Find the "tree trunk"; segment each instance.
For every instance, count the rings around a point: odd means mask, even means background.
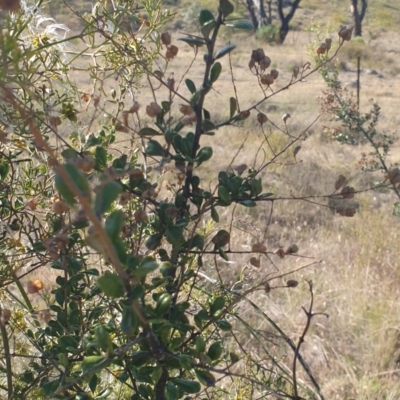
[[[264,4],[264,0],[246,0],[246,7],[249,11],[251,20],[255,30],[259,29],[259,28],[268,24],[268,20],[267,16],[265,12]]]
[[[359,13],[358,6],[358,0],[350,0],[350,10],[352,14],[354,25],[354,36],[362,36],[362,22],[364,18],[366,12],[367,6],[367,0],[361,0],[361,10]]]
[[[283,0],[278,0],[277,4],[278,6],[278,14],[281,22],[280,33],[280,44],[282,44],[286,38],[287,35],[290,29],[289,24],[293,17],[301,1],[302,0],[296,0],[292,3],[291,8],[288,14],[285,16],[283,12]]]

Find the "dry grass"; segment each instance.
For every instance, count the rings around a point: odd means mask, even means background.
[[[400,398],[399,364],[400,360],[399,248],[400,228],[397,219],[391,215],[393,198],[388,194],[369,192],[358,197],[360,207],[355,217],[347,219],[332,214],[329,209],[298,201],[283,201],[276,204],[271,224],[265,232],[270,204],[265,204],[258,210],[238,208],[234,216],[236,229],[231,244],[232,248],[247,249],[259,238],[271,249],[297,242],[300,255],[311,258],[294,257],[277,264],[281,271],[298,268],[312,261],[321,261],[295,276],[301,282],[297,288],[290,290],[274,290],[269,294],[257,292],[251,298],[296,342],[306,321],[300,306],[308,305],[309,294],[305,279],[312,279],[315,290],[315,310],[329,313],[329,319],[321,316],[315,318],[303,348],[302,353],[314,372],[327,399],[381,399],[394,400]],[[365,187],[371,179],[355,168],[363,148],[355,147],[351,148],[328,142],[321,133],[323,125],[330,122],[323,118],[312,129],[299,154],[300,163],[290,166],[274,165],[264,173],[265,189],[281,195],[301,195],[332,192],[336,176],[345,174],[355,188]],[[398,33],[379,33],[377,25],[384,18],[398,22],[395,12],[391,7],[398,7],[398,3],[392,1],[376,15],[368,17],[365,31],[371,36],[366,45],[367,49],[361,53],[363,68],[376,69],[383,77],[362,72],[361,107],[366,108],[370,97],[374,97],[383,108],[381,131],[392,132],[400,124],[399,99],[394,96],[398,87],[394,74],[398,72],[400,46]],[[260,107],[277,125],[282,126],[281,115],[288,111],[292,116],[288,125],[290,131],[297,134],[306,128],[319,112],[318,98],[324,87],[322,80],[317,74],[276,97]],[[248,139],[234,163],[253,165],[254,151],[264,137],[254,121],[246,121],[245,127],[220,129],[214,138],[206,138],[203,143],[214,141],[213,169],[202,168],[198,171],[203,177],[215,181],[214,171],[227,167],[248,134]],[[251,48],[265,47],[250,36],[243,35],[233,38],[238,47],[232,58],[242,109],[248,106],[262,94],[255,80],[247,68]],[[290,68],[309,59],[306,48],[311,38],[309,33],[292,32],[283,47],[270,47],[265,50],[281,73],[276,88],[283,86],[290,78]],[[234,93],[228,74],[218,81],[206,105],[212,112],[212,117],[218,120],[228,115],[228,96]],[[356,79],[354,60],[355,44],[349,44],[339,57],[347,63],[348,69],[341,74],[343,82],[350,83]],[[193,51],[180,43],[180,55],[171,64],[175,79],[179,79],[193,57]],[[222,266],[227,284],[233,284],[237,279],[240,269],[249,261],[245,258],[236,260],[236,264]],[[241,308],[247,320],[254,328],[267,332],[271,329],[246,305],[242,303]],[[304,0],[301,13],[309,19],[320,16],[320,0]],[[335,23],[347,21],[345,7],[341,6],[325,20]],[[189,76],[200,86],[202,61],[199,53],[197,64]],[[151,100],[150,92],[144,87],[137,92],[137,98],[142,105]],[[285,138],[272,128],[270,132],[275,146],[282,146]],[[263,258],[262,274],[272,273],[275,269]],[[83,76],[78,76],[83,88],[90,82]],[[232,215],[231,210],[224,215],[228,224]],[[223,72],[228,70],[227,57],[223,61]],[[249,341],[255,352],[260,351],[256,344]],[[288,352],[287,361],[290,367],[292,354]],[[287,352],[288,348],[282,348],[282,356]],[[398,154],[396,146],[393,153]]]

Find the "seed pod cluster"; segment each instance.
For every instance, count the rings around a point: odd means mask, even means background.
[[[167,60],[168,61],[172,60],[178,53],[179,49],[174,45],[169,45],[171,46],[167,46],[167,49],[165,57]]]
[[[344,40],[342,41],[350,41],[351,39],[354,28],[353,24],[349,26],[341,26],[338,33],[338,36]]]
[[[162,108],[156,102],[152,102],[146,107],[146,111],[147,115],[151,118],[155,118],[162,112]]]
[[[260,76],[260,80],[263,85],[269,85],[273,84],[278,77],[279,73],[276,69],[272,69],[268,74],[263,73],[271,66],[271,61],[270,57],[266,56],[263,49],[259,48],[260,49],[253,50],[252,52],[250,61],[248,65],[250,70],[255,69],[256,74]]]

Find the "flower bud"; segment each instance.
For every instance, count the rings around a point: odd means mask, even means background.
[[[171,34],[168,32],[163,32],[161,35],[161,40],[162,44],[167,45],[165,46],[169,46],[171,43]]]

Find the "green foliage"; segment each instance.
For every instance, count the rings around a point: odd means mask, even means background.
[[[82,16],[83,31],[75,36],[64,38],[66,28],[49,19],[44,28],[40,5],[34,10],[26,7],[7,14],[0,35],[0,48],[3,59],[0,69],[0,183],[1,219],[7,227],[0,239],[1,257],[1,325],[6,365],[0,372],[2,392],[16,399],[50,398],[55,399],[189,399],[192,394],[207,392],[207,396],[219,399],[224,390],[219,380],[228,377],[239,384],[253,385],[250,392],[265,396],[271,393],[286,397],[301,392],[314,398],[322,395],[298,349],[273,321],[253,303],[249,303],[292,350],[313,383],[313,392],[302,385],[271,351],[264,345],[266,364],[261,366],[259,357],[255,357],[236,340],[236,327],[244,328],[253,340],[260,341],[256,328],[248,325],[235,308],[240,301],[251,301],[245,296],[259,290],[271,290],[268,282],[286,275],[262,275],[247,292],[229,289],[220,274],[219,265],[243,254],[267,254],[266,248],[259,243],[247,251],[234,249],[231,227],[222,220],[227,211],[279,200],[264,188],[262,173],[276,158],[248,167],[213,171],[212,184],[199,173],[199,167],[212,166],[216,157],[213,136],[221,127],[241,125],[260,104],[272,96],[265,92],[261,52],[256,49],[251,55],[256,84],[263,90],[264,97],[246,110],[240,108],[238,98],[225,98],[227,114],[222,120],[216,118],[216,110],[206,110],[205,103],[215,84],[228,71],[223,68],[237,46],[217,41],[222,25],[249,30],[249,23],[230,20],[234,7],[228,0],[220,0],[216,13],[202,8],[197,15],[200,34],[181,38],[184,44],[204,51],[202,82],[184,77],[190,99],[175,90],[175,80],[159,70],[160,58],[166,70],[178,51],[162,28],[171,17],[158,2],[144,0],[138,5],[132,0],[116,0],[112,4],[96,3],[91,14]],[[135,91],[141,76],[154,81],[168,93],[158,92],[155,85],[146,86],[153,100],[146,108],[147,120],[140,116]],[[167,164],[178,169],[178,183],[170,186],[172,195],[159,195],[161,189],[159,173]],[[17,273],[27,260],[47,278],[25,280]],[[80,68],[91,78],[90,90],[76,84],[73,72]],[[16,349],[13,359],[21,356],[22,363],[12,363],[8,342],[12,335]],[[289,136],[281,153],[289,151],[302,137]],[[296,252],[290,247],[268,256],[283,258]],[[127,147],[116,147],[116,141],[119,134],[129,137]],[[32,304],[29,296],[41,294],[40,306],[47,311],[39,314],[39,304]],[[174,97],[178,96],[183,116],[178,117]],[[69,45],[77,38],[83,47],[78,50]],[[203,274],[206,264],[216,278]],[[297,281],[290,280],[285,287],[297,287]],[[265,121],[257,116],[262,134]],[[257,267],[257,259],[252,257],[249,264]],[[230,367],[235,364],[239,372],[232,374]],[[203,144],[204,136],[210,136],[207,145]],[[294,76],[286,88],[297,82]],[[10,288],[18,288],[17,296]]]

